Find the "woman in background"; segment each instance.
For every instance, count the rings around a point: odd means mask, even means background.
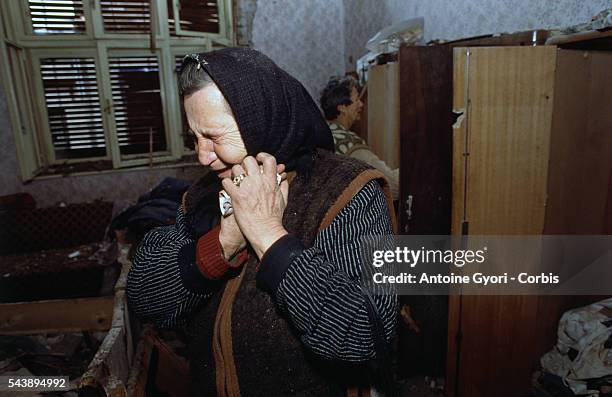
[[[337,77],[331,78],[321,94],[320,103],[333,135],[335,149],[336,153],[346,155],[365,162],[383,173],[389,184],[394,201],[399,199],[399,169],[392,169],[374,153],[364,140],[350,129],[354,123],[360,119],[363,106],[357,87],[357,81],[349,76],[341,78]]]

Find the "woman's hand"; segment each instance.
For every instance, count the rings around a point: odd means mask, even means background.
[[[239,251],[246,247],[246,241],[236,221],[234,214],[225,217],[221,217],[219,239],[222,249],[224,258],[227,262],[234,257]]]
[[[260,260],[269,247],[280,238],[287,234],[282,224],[283,213],[287,204],[288,192],[288,182],[284,179],[278,187],[276,173],[281,173],[285,170],[283,165],[277,166],[275,158],[267,153],[259,153],[256,158],[249,156],[244,159],[241,165],[236,165],[231,169],[234,175],[246,175],[238,187],[228,177],[221,182],[225,190],[231,198],[236,222],[241,232],[251,245]],[[259,163],[264,167],[262,173]]]

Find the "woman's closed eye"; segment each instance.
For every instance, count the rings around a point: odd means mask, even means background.
[[[211,138],[215,143],[219,144],[223,144],[242,145],[242,139],[239,133],[239,130],[228,130],[228,131],[220,135]]]

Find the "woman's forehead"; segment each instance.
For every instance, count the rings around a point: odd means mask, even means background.
[[[199,124],[211,124],[211,128],[220,123],[224,124],[230,121],[235,123],[231,109],[223,96],[216,86],[211,85],[203,88],[184,98],[184,106],[188,118]]]
[[[202,106],[211,107],[227,108],[227,102],[225,98],[219,89],[216,85],[211,83],[190,95],[185,97],[186,106],[188,101],[195,107],[200,107]]]
[[[186,98],[185,108],[189,125],[192,132],[212,137],[226,134],[229,131],[235,130],[238,128],[235,120],[231,112],[227,108],[203,101],[196,98]],[[195,102],[191,103],[192,99]]]

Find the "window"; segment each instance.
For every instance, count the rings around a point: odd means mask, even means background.
[[[167,145],[165,134],[159,77],[159,65],[157,56],[125,56],[123,57],[111,57],[109,61],[113,101],[115,105],[115,122],[118,140],[121,154],[133,154],[166,151]]]
[[[76,158],[101,157],[105,155],[105,140],[97,81],[95,59],[91,58],[43,58],[41,62],[40,69],[44,92],[48,120],[55,157],[59,159]]]
[[[183,131],[184,122],[179,101],[176,80],[176,68],[185,54],[234,44],[230,0],[3,0],[0,4],[0,65],[23,178],[27,180],[42,174],[95,171],[181,162],[193,153]]]
[[[102,15],[104,25],[104,31],[108,33],[146,33],[150,32],[151,13],[150,5],[150,1],[146,0],[100,0],[101,5]]]
[[[181,0],[174,2],[168,0],[169,18],[174,25],[175,35],[187,35],[198,36],[209,33],[215,33],[223,35],[224,27],[218,22],[224,18],[224,9],[219,7],[218,1],[214,0]],[[173,7],[170,7],[170,3],[173,3]],[[178,14],[178,18],[174,17]]]
[[[70,1],[60,0],[29,0],[28,4],[32,28],[35,35],[60,34],[80,34],[85,33],[85,21],[83,0],[74,0]]]

